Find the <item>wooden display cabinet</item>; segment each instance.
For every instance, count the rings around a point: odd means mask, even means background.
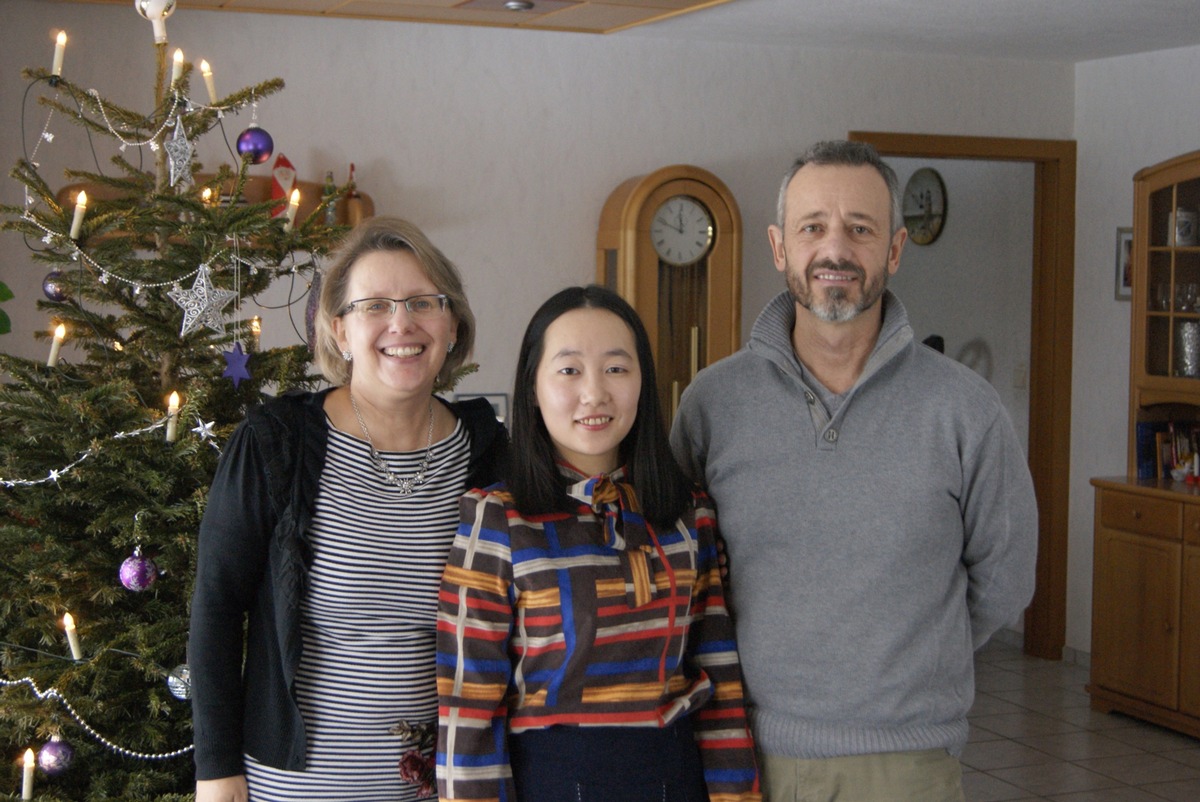
[[[1173,481],[1156,442],[1155,428],[1200,433],[1200,243],[1196,237],[1194,216],[1200,211],[1200,150],[1140,170],[1134,178],[1134,228],[1132,248],[1132,313],[1127,477],[1095,478],[1095,512],[1091,678],[1088,688],[1094,709],[1126,713],[1200,738],[1200,485]]]

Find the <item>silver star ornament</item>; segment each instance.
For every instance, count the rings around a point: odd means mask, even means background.
[[[177,117],[174,133],[164,146],[169,158],[170,174],[170,185],[174,187],[182,181],[185,186],[191,179],[190,167],[194,149],[192,144],[187,138],[182,119]]]
[[[190,430],[197,434],[201,440],[205,440],[216,437],[213,429],[215,421],[204,422],[203,420],[198,419],[198,425]]]
[[[223,334],[225,330],[222,309],[238,295],[235,291],[216,289],[211,281],[209,267],[203,264],[199,267],[195,281],[189,291],[176,287],[166,294],[185,311],[180,336],[187,335],[203,323],[215,331]]]

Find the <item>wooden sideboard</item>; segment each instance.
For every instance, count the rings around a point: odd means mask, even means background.
[[[1095,502],[1091,676],[1088,688],[1094,710],[1122,712],[1200,738],[1200,487],[1166,480],[1137,480],[1115,477],[1093,479]]]

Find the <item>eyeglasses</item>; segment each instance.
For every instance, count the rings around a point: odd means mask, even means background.
[[[443,294],[423,294],[401,299],[379,298],[368,298],[351,301],[339,314],[344,315],[354,311],[363,317],[381,319],[393,317],[399,305],[403,305],[408,314],[418,317],[431,317],[443,313],[449,305],[449,297]]]

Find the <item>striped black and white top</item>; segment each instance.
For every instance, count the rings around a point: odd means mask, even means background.
[[[416,787],[401,781],[397,763],[408,748],[388,730],[402,720],[412,723],[438,721],[435,658],[437,601],[440,580],[458,522],[458,504],[468,473],[469,437],[461,421],[448,438],[435,444],[427,479],[412,495],[402,496],[373,468],[367,443],[330,426],[327,454],[319,485],[310,537],[312,559],[306,596],[302,604],[303,652],[296,680],[296,695],[307,726],[307,769],[299,773],[271,768],[246,757],[247,777],[253,802],[300,801],[406,802],[418,799]],[[413,476],[425,452],[379,452],[395,474]]]

